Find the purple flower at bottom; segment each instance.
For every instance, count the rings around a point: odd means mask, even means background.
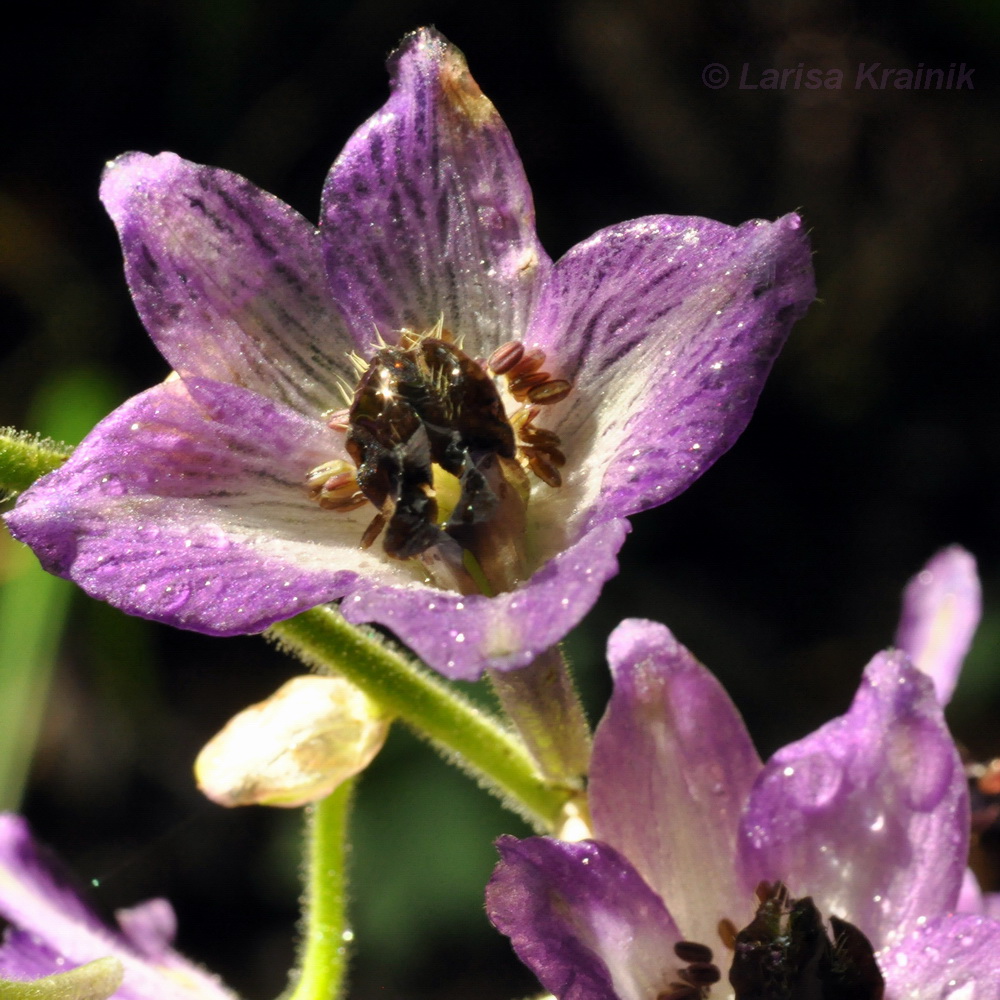
[[[1000,926],[985,903],[979,913],[958,913],[967,860],[970,816],[965,774],[930,680],[899,651],[881,652],[869,663],[849,712],[761,763],[734,706],[714,677],[660,624],[630,619],[619,626],[608,643],[615,692],[596,733],[589,789],[594,839],[571,844],[546,838],[499,840],[501,858],[487,891],[487,914],[557,1000],[659,1000],[758,996],[729,985],[735,933],[753,923],[759,903],[754,891],[762,882],[783,883],[796,901],[810,896],[823,919],[847,921],[868,939],[883,980],[886,1000],[996,1000],[1000,995]],[[879,1000],[881,983],[869,984],[869,992],[838,992],[813,968],[783,970],[801,976],[812,992],[763,991],[760,1000],[829,996]],[[703,958],[695,944],[711,950],[715,972],[691,960]]]
[[[798,216],[732,227],[697,217],[648,216],[603,229],[552,263],[536,236],[531,193],[509,132],[453,46],[430,28],[410,35],[391,58],[392,96],[349,140],[326,180],[320,229],[239,175],[163,155],[127,154],[108,166],[100,193],[120,233],[128,281],[139,314],[177,378],[133,397],[98,426],[63,467],[25,493],[7,523],[49,569],[130,613],[211,634],[251,633],[317,604],[339,599],[347,620],[385,625],[434,667],[455,678],[526,665],[579,622],[616,568],[630,515],[675,497],[732,445],[749,420],[774,357],[815,294],[808,242]]]
[[[57,860],[33,843],[27,823],[18,816],[0,813],[0,915],[10,923],[0,945],[0,979],[31,980],[67,971],[108,956],[117,959],[123,967],[122,983],[112,996],[121,1000],[234,1000],[235,996],[221,982],[178,954],[170,946],[175,933],[175,916],[169,902],[158,898],[116,913],[117,927],[106,926],[83,902]]]

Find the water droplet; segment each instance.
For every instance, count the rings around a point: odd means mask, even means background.
[[[463,610],[465,607],[464,602],[458,601],[455,606],[457,610]]]
[[[168,586],[164,588],[164,602],[162,606],[162,610],[167,611],[174,611],[178,610],[184,606],[190,597],[190,588],[184,584],[179,584],[176,586]]]
[[[870,830],[873,832],[879,832],[885,828],[885,815],[880,813],[870,825]]]
[[[120,476],[114,474],[110,474],[101,478],[99,482],[100,491],[106,495],[111,496],[122,496],[126,492],[125,487],[121,480]]]
[[[466,637],[465,637],[464,633],[457,633],[455,636],[455,641],[458,643],[463,643]]]

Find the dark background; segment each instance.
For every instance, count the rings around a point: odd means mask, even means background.
[[[0,37],[3,93],[0,180],[0,425],[79,427],[167,373],[130,306],[114,231],[95,197],[102,164],[124,150],[174,150],[189,159],[236,169],[315,219],[324,172],[349,135],[387,96],[383,59],[406,30],[432,22],[465,51],[474,75],[508,122],[534,187],[541,238],[554,258],[601,226],[648,213],[701,214],[733,223],[799,208],[812,232],[820,298],[780,359],[750,428],[735,449],[679,500],[636,518],[618,576],[571,643],[595,720],[607,694],[602,645],[625,614],[664,620],[726,682],[765,754],[845,709],[866,659],[892,639],[902,585],[938,547],[960,541],[979,558],[986,594],[985,619],[950,717],[957,735],[979,757],[1000,754],[1000,549],[996,532],[1000,457],[997,195],[1000,160],[997,72],[998,7],[986,0],[867,5],[789,0],[781,4],[643,0],[500,6],[443,2],[134,2],[21,7],[29,23]],[[24,810],[84,879],[99,878],[96,902],[109,910],[157,893],[171,896],[180,914],[180,945],[254,1000],[278,994],[292,953],[299,815],[258,810],[226,812],[199,799],[189,772],[194,754],[231,713],[273,690],[295,667],[258,639],[215,640],[130,620],[77,594],[72,598]],[[406,734],[397,734],[362,783],[354,855],[355,997],[510,997],[533,987],[481,913],[481,889],[494,860],[491,838],[520,825]],[[858,65],[878,61],[885,67],[973,67],[973,91],[855,90]],[[843,69],[840,90],[740,90],[743,63],[752,82],[767,68]],[[709,90],[700,74],[712,62],[729,68],[729,86]]]

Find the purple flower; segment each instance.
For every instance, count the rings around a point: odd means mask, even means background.
[[[510,134],[453,46],[431,29],[411,34],[391,59],[392,95],[349,141],[326,180],[320,229],[238,175],[164,155],[127,154],[108,166],[100,193],[120,233],[132,298],[156,345],[178,375],[128,401],[98,426],[63,467],[25,493],[7,523],[49,569],[128,612],[218,636],[254,632],[316,604],[338,599],[348,620],[386,625],[433,666],[456,678],[527,664],[579,621],[616,567],[629,515],[672,499],[728,449],[747,423],[777,351],[815,294],[808,243],[798,216],[732,227],[701,218],[650,216],[603,229],[553,264],[536,238],[531,194]],[[355,405],[344,414],[344,387]],[[489,372],[475,360],[494,358]]]
[[[26,821],[17,816],[0,813],[0,915],[10,923],[0,946],[0,979],[31,980],[67,971],[108,956],[119,961],[124,971],[121,985],[112,995],[121,1000],[234,1000],[234,995],[215,978],[179,955],[170,947],[175,931],[175,916],[167,900],[155,899],[116,914],[118,927],[107,927],[83,902],[56,860],[33,843]]]
[[[936,554],[908,584],[904,592],[902,615],[895,638],[895,645],[908,654],[916,666],[930,676],[942,706],[949,702],[981,616],[981,588],[974,558],[960,546],[952,546]]]
[[[756,920],[758,884],[782,882],[796,901],[810,896],[822,918],[848,922],[870,941],[888,1000],[996,1000],[1000,995],[1000,923],[989,917],[991,900],[977,913],[958,912],[967,859],[970,816],[965,775],[930,680],[900,651],[881,652],[869,663],[849,712],[761,763],[735,708],[713,676],[660,624],[630,619],[618,627],[608,644],[615,691],[596,733],[589,789],[594,839],[572,844],[546,838],[500,839],[500,862],[487,891],[487,913],[543,984],[560,1000],[657,1000],[756,996],[751,989],[734,990],[727,977],[736,956],[745,964],[753,933],[734,938]],[[781,951],[784,970],[805,992],[762,992],[766,1000],[797,996],[848,996],[879,1000],[879,974],[865,981],[868,991],[838,993],[811,965],[798,966]],[[868,945],[849,947],[852,929],[833,923],[838,955],[869,956]],[[761,972],[753,963],[739,965],[744,978]],[[761,963],[774,962],[777,951],[765,951]]]

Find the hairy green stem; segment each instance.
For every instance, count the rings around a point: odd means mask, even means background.
[[[72,450],[71,446],[36,435],[8,427],[0,429],[0,489],[12,492],[21,492],[43,475],[55,470],[66,460]]]
[[[285,1000],[336,1000],[342,995],[348,958],[350,934],[346,915],[348,830],[354,780],[349,780],[307,810],[305,880],[304,933],[297,977]]]
[[[551,831],[559,828],[564,807],[573,794],[570,789],[552,785],[540,775],[524,745],[493,718],[472,705],[456,691],[389,646],[373,631],[350,626],[337,610],[324,605],[272,626],[269,633],[288,651],[322,672],[336,671],[353,682],[386,711],[399,718],[431,742],[451,761],[469,772],[508,806],[527,818],[538,830]]]

